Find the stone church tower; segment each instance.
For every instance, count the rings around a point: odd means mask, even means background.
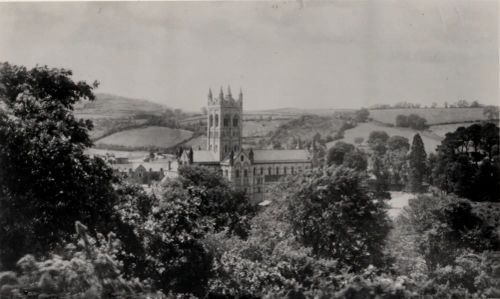
[[[223,94],[222,87],[218,97],[213,97],[211,90],[209,88],[207,114],[207,150],[214,152],[216,154],[220,161],[232,151],[236,154],[241,148],[242,124],[243,118],[242,112],[243,96],[241,89],[239,94],[238,99],[234,99],[231,93],[230,87],[229,86],[226,95]]]

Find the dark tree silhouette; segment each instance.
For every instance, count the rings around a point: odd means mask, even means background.
[[[410,191],[415,192],[422,192],[424,180],[427,173],[427,164],[426,160],[427,156],[425,150],[423,142],[419,134],[418,133],[414,136],[409,157],[409,185]]]

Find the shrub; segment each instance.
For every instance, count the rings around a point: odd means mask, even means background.
[[[18,272],[0,272],[0,286],[2,298],[23,298],[27,294],[41,298],[105,298],[128,297],[143,297],[148,293],[153,296],[148,290],[148,284],[135,279],[127,279],[122,276],[121,263],[117,258],[117,254],[120,250],[120,243],[111,232],[106,239],[102,234],[97,234],[97,238],[93,238],[88,234],[85,226],[77,222],[76,229],[78,241],[74,243],[69,243],[59,255],[54,254],[49,258],[42,260],[37,260],[33,255],[26,255],[17,262]],[[154,296],[160,298],[161,293]]]

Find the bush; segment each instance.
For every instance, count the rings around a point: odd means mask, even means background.
[[[11,298],[24,298],[27,293],[38,298],[95,298],[144,297],[148,294],[153,296],[148,290],[147,283],[134,279],[127,279],[123,277],[121,270],[121,263],[117,258],[117,254],[120,250],[120,243],[111,232],[106,239],[102,234],[97,234],[97,238],[92,238],[87,232],[87,228],[80,223],[76,223],[76,229],[78,241],[74,243],[69,243],[59,255],[53,255],[49,258],[38,261],[33,255],[26,255],[17,262],[18,272],[0,272],[0,293],[2,297]],[[154,296],[159,298],[161,294]]]

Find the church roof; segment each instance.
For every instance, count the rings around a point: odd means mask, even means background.
[[[219,158],[216,152],[207,150],[196,150],[194,151],[193,152],[193,162],[196,163],[215,163],[219,162]]]
[[[306,162],[311,160],[310,154],[307,150],[299,149],[293,149],[291,150],[253,150],[254,154],[254,163],[259,163],[280,162]]]

